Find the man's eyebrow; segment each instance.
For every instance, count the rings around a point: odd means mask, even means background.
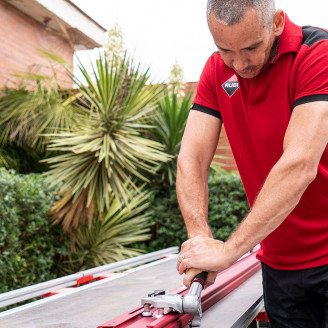
[[[242,50],[246,50],[251,48],[255,48],[260,45],[263,41],[258,41],[244,48],[242,48]],[[230,49],[226,49],[222,47],[217,44],[216,45],[219,50],[227,51],[231,51]]]
[[[231,51],[228,49],[226,49],[222,47],[217,44],[216,45],[219,50],[227,51]]]
[[[249,46],[242,49],[242,50],[246,50],[251,48],[255,48],[260,45],[263,41],[258,41],[254,43]]]

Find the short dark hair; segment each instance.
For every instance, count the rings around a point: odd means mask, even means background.
[[[216,18],[229,26],[239,23],[243,18],[245,13],[248,9],[253,8],[261,14],[266,24],[271,23],[275,12],[275,0],[208,0],[207,7],[207,18],[209,19],[210,15],[213,13]]]

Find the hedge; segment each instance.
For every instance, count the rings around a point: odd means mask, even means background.
[[[58,267],[60,259],[65,258],[69,245],[68,237],[63,234],[61,226],[55,226],[50,223],[49,209],[57,198],[49,187],[43,177],[37,174],[22,175],[0,168],[0,293],[21,287],[52,279],[58,276],[60,272]],[[209,179],[209,222],[215,238],[222,240],[226,240],[235,227],[246,214],[248,210],[247,200],[239,176],[232,173],[211,171]],[[155,190],[151,205],[154,215],[154,223],[152,227],[152,239],[147,243],[135,245],[136,247],[151,251],[173,246],[179,246],[187,237],[184,223],[179,210],[174,186],[167,189],[162,189]]]
[[[244,189],[238,174],[224,171],[219,171],[211,170],[209,178],[209,223],[215,239],[226,240],[237,225],[245,216],[249,209]],[[173,246],[180,246],[182,242],[187,239],[187,235],[183,220],[178,206],[175,189],[173,187],[166,191],[162,190],[155,191],[155,195],[152,202],[152,206],[154,213],[154,225],[152,228],[152,238],[150,242],[143,246],[148,252]]]
[[[54,192],[50,189],[42,176],[36,174],[24,175],[17,174],[13,171],[8,171],[0,167],[0,280],[0,292],[3,292],[40,282],[55,278],[58,274],[57,263],[60,256],[66,253],[67,245],[67,241],[62,231],[61,226],[53,226],[50,221],[49,210],[55,200]]]

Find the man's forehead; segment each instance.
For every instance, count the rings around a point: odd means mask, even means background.
[[[228,30],[212,32],[213,39],[218,48],[230,50],[237,49],[235,48],[242,49],[247,48],[254,47],[259,45],[266,39],[267,35],[263,30],[256,31],[253,29],[248,30],[242,29],[235,29],[230,31]]]

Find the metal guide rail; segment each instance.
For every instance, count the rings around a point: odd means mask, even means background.
[[[249,279],[260,270],[260,262],[255,258],[256,252],[254,252],[249,255],[241,259],[228,269],[219,274],[214,284],[204,290],[201,297],[202,311],[204,312]],[[181,314],[175,312],[170,309],[165,309],[164,316],[162,308],[159,316],[159,309],[153,308],[149,308],[153,312],[153,316],[143,316],[144,307],[140,306],[113,319],[105,323],[98,326],[98,328],[162,328],[179,328],[188,326],[193,316],[185,313]],[[209,322],[205,323],[208,327],[246,327],[252,321],[263,306],[261,291],[259,292],[255,300],[239,318],[231,325],[223,326],[215,324],[210,326]],[[177,294],[183,296],[187,294],[187,287],[181,287],[170,292],[170,294]]]
[[[49,328],[95,328],[101,323],[124,312],[129,310],[133,304],[139,304],[140,299],[144,294],[145,290],[158,288],[158,286],[170,290],[181,284],[181,277],[177,272],[175,266],[176,266],[177,254],[170,253],[155,261],[144,264],[140,266],[129,269],[121,273],[113,273],[107,278],[84,285],[77,288],[70,288],[71,292],[63,292],[56,295],[38,300],[0,313],[0,327]]]

